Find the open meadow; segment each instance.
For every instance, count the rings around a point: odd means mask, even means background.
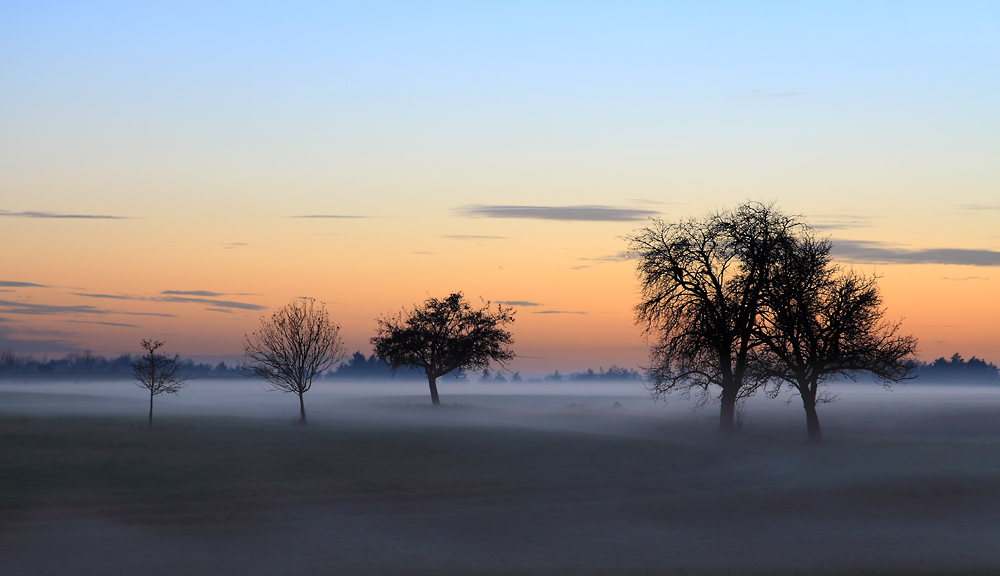
[[[807,443],[801,403],[755,397],[747,403],[743,429],[734,439],[717,433],[717,405],[694,411],[692,401],[653,402],[639,385],[442,383],[442,406],[430,407],[425,384],[318,382],[306,396],[308,426],[293,425],[298,409],[295,396],[264,392],[262,383],[243,381],[195,381],[177,397],[157,397],[153,430],[144,428],[148,397],[128,382],[35,382],[0,384],[0,570],[2,574],[681,574],[996,574],[1000,566],[1000,389],[980,387],[897,386],[890,392],[873,385],[833,385],[841,401],[819,408],[826,440],[819,446]]]

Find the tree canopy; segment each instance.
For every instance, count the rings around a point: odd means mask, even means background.
[[[258,330],[249,335],[245,335],[244,346],[246,357],[243,368],[249,375],[260,378],[270,383],[276,391],[296,394],[300,404],[300,422],[306,423],[303,395],[311,388],[313,380],[320,374],[336,365],[345,355],[345,349],[339,334],[341,328],[330,319],[323,303],[316,304],[311,298],[298,301],[293,301],[275,312],[270,319],[261,318]]]
[[[773,273],[775,263],[784,248],[795,241],[794,235],[801,224],[796,218],[784,214],[770,204],[748,202],[734,209],[672,223],[657,219],[628,237],[629,253],[638,259],[637,272],[641,292],[640,301],[635,308],[637,321],[652,342],[649,374],[651,390],[659,396],[679,391],[685,394],[698,393],[703,402],[711,399],[715,387],[721,402],[720,431],[735,432],[735,402],[753,394],[760,384],[748,376],[752,348],[760,343],[756,339],[762,295]]]
[[[377,331],[371,342],[376,357],[387,362],[393,371],[406,367],[422,369],[427,377],[433,404],[440,404],[436,383],[437,379],[456,370],[486,370],[493,364],[503,367],[516,356],[511,348],[514,339],[505,326],[514,322],[514,312],[512,308],[485,302],[481,308],[473,308],[459,291],[443,299],[429,298],[422,305],[377,319]]]
[[[777,394],[785,383],[802,398],[810,441],[819,442],[822,436],[816,406],[834,399],[824,388],[826,380],[839,376],[855,379],[858,374],[868,373],[885,386],[908,378],[914,367],[909,360],[916,348],[916,339],[899,334],[900,323],[886,320],[876,277],[843,270],[830,260],[830,240],[819,240],[808,230],[794,243],[785,248],[775,267],[775,272],[765,288],[757,336],[762,345],[755,349],[754,371],[758,382],[773,381],[772,396]]]

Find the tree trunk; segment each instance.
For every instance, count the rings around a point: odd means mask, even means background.
[[[735,410],[737,399],[737,389],[731,390],[724,389],[721,398],[720,423],[720,432],[724,434],[733,434],[736,432],[735,425]]]
[[[440,405],[440,401],[436,384],[436,378],[428,375],[429,386],[433,405]]]
[[[806,414],[808,437],[810,442],[815,443],[820,443],[822,439],[822,434],[814,399],[803,396],[803,403]]]
[[[300,423],[306,423],[306,415],[304,407],[304,403],[303,394],[299,392],[298,396],[300,403]]]
[[[151,391],[150,398],[150,403],[148,421],[148,426],[150,430],[152,428],[153,410],[153,403],[154,395]]]

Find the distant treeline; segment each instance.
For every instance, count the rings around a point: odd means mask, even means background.
[[[358,350],[347,361],[342,363],[334,370],[327,373],[324,377],[334,379],[365,380],[386,380],[390,378],[409,380],[426,380],[424,373],[417,369],[399,369],[393,377],[389,364],[371,355],[367,357]],[[602,367],[596,372],[590,368],[585,372],[562,375],[557,371],[553,374],[542,378],[542,381],[641,381],[642,377],[637,370],[621,368],[613,365],[606,372]],[[518,372],[506,373],[496,371],[484,370],[477,380],[478,382],[501,383],[509,382],[516,383],[525,381]],[[462,369],[445,376],[462,381],[469,381],[468,374]]]
[[[132,378],[131,362],[138,358],[128,354],[110,358],[90,353],[70,354],[60,359],[35,358],[31,355],[24,355],[3,349],[0,353],[0,377],[53,376]],[[916,383],[1000,384],[1000,367],[974,356],[967,361],[957,352],[948,359],[942,357],[930,362],[916,362]],[[367,357],[358,351],[336,368],[326,373],[324,378],[351,380],[422,380],[426,378],[419,369],[401,369],[393,376],[388,364],[372,355]],[[561,375],[558,370],[541,379],[546,382],[565,381],[642,381],[642,376],[638,370],[622,368],[612,365],[608,370],[602,369]],[[214,365],[187,360],[182,362],[181,372],[184,376],[203,378],[234,378],[243,376],[237,367],[221,362]],[[508,373],[485,371],[476,379],[480,382],[523,382],[518,372]],[[463,370],[446,376],[461,381],[469,381],[469,376]]]
[[[0,350],[0,377],[50,376],[77,377],[132,378],[131,363],[139,358],[128,354],[110,358],[86,352],[78,354],[69,354],[61,359],[35,358],[31,355],[22,355],[9,350]],[[240,372],[234,367],[227,366],[224,361],[214,365],[201,363],[197,364],[190,360],[180,362],[179,374],[188,377],[232,378],[241,376]]]
[[[128,354],[110,358],[86,352],[78,354],[69,354],[60,359],[36,358],[31,355],[19,354],[10,350],[1,350],[0,355],[0,377],[79,377],[132,378],[131,363],[139,358]],[[358,350],[335,369],[327,372],[323,377],[329,379],[364,381],[405,380],[426,380],[422,370],[401,368],[393,375],[390,365],[372,355],[366,356]],[[585,372],[563,375],[558,372],[545,377],[541,381],[642,381],[639,371],[620,368],[613,365],[606,372],[602,367],[596,372],[590,368]],[[214,365],[186,360],[181,362],[180,375],[197,378],[241,378],[244,374],[235,366],[228,366],[224,361]],[[524,381],[518,372],[506,373],[486,370],[479,376],[478,381],[497,383],[510,382],[515,383]],[[469,375],[462,369],[449,374],[445,378],[469,382]]]
[[[1000,368],[993,364],[974,356],[966,362],[959,353],[954,353],[949,360],[942,357],[928,363],[922,362],[916,363],[917,371],[917,383],[923,381],[930,383],[996,384],[1000,384]]]

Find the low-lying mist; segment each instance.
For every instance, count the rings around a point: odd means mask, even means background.
[[[653,400],[641,385],[556,382],[511,384],[452,382],[441,385],[442,406],[432,407],[425,383],[318,381],[304,397],[309,425],[299,426],[296,396],[268,391],[265,382],[230,380],[195,380],[177,395],[156,397],[153,430],[145,429],[148,394],[126,381],[0,383],[0,573],[9,574],[430,574],[992,574],[1000,563],[1000,388],[965,386],[896,386],[890,391],[871,384],[834,383],[837,402],[820,406],[824,443],[808,444],[800,399],[785,395],[773,400],[760,393],[742,405],[742,430],[733,438],[719,436],[717,403],[697,408],[697,399]]]

